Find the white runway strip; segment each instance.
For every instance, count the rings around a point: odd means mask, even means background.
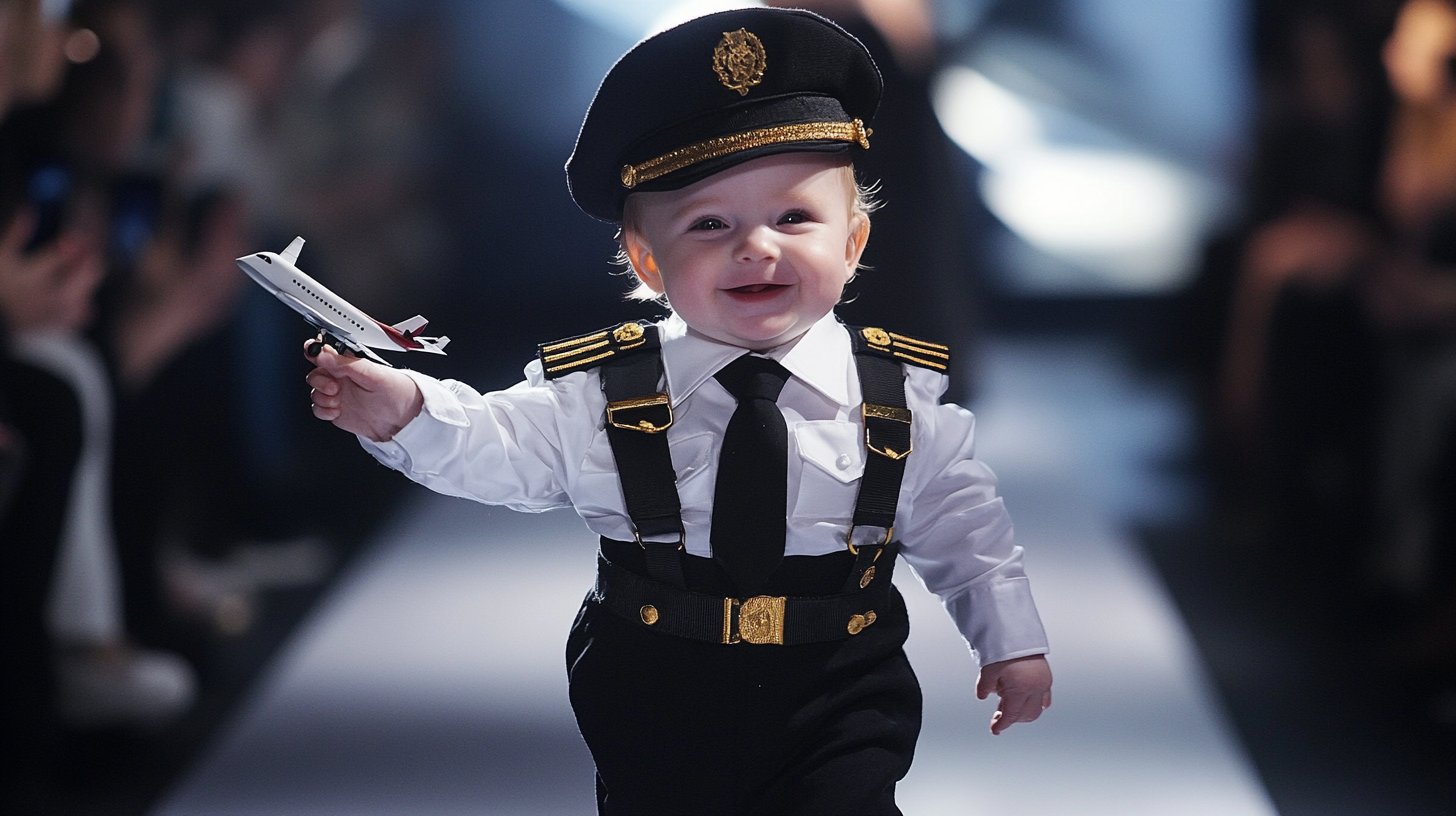
[[[906,814],[1052,814],[1272,816],[1274,810],[1210,691],[1184,625],[1156,576],[1121,528],[1129,518],[1176,512],[1187,498],[1151,471],[1152,459],[1176,449],[1185,422],[1174,394],[1135,381],[1114,355],[1071,345],[998,343],[983,359],[979,454],[1000,474],[1054,648],[1055,705],[1040,721],[991,738],[986,727],[994,706],[974,699],[975,665],[937,602],[902,571],[915,627],[908,648],[926,692],[925,726],[914,768],[899,791]],[[572,513],[526,516],[422,493],[293,638],[244,708],[157,812],[166,815],[587,814],[594,812],[591,764],[567,704],[563,647],[566,632],[592,576],[594,540]]]

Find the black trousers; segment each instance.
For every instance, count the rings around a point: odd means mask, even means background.
[[[909,627],[903,600],[892,588],[889,605],[862,633],[841,641],[791,646],[705,643],[658,633],[622,620],[589,599],[579,613],[566,647],[571,699],[580,729],[596,762],[600,814],[822,814],[837,816],[901,814],[894,802],[894,787],[909,769],[921,721],[921,690],[902,649]],[[842,583],[849,568],[848,560],[825,556],[788,558],[768,594],[827,594],[822,587]],[[718,593],[711,560],[690,558],[689,581],[694,590]],[[633,569],[630,555],[603,544],[604,553],[615,563]]]

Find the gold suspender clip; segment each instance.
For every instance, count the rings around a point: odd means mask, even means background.
[[[893,537],[894,530],[894,526],[892,525],[886,529],[884,540],[876,544],[867,545],[881,548],[875,554],[874,560],[877,561],[885,546],[889,544]],[[851,522],[847,537],[847,543],[849,551],[854,555],[858,555],[859,550],[854,541],[855,525]]]
[[[869,419],[873,418],[882,419],[903,423],[909,425],[912,421],[912,413],[909,409],[879,405],[863,402],[862,407],[862,417],[864,421],[866,437],[866,447],[871,451],[895,460],[902,459],[909,455],[913,450],[913,443],[910,443],[905,451],[901,452],[883,445],[877,446],[871,435]]]
[[[676,544],[676,549],[680,551],[685,550],[685,529],[679,521],[679,538]],[[645,551],[646,547],[640,533],[634,526],[633,534],[635,542],[639,547]],[[651,543],[660,543],[658,542],[648,542]],[[663,543],[672,543],[670,542],[660,542]]]
[[[660,433],[668,429],[674,421],[669,395],[660,393],[650,397],[611,401],[607,405],[607,422],[614,427],[648,433]],[[617,420],[616,415],[618,411],[631,411],[659,407],[666,408],[666,422],[659,424],[647,418],[639,419],[635,422],[622,422]]]

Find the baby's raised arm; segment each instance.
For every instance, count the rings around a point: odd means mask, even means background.
[[[333,422],[337,427],[377,442],[387,441],[420,413],[423,405],[423,395],[413,380],[400,371],[360,358],[340,355],[331,346],[324,346],[317,356],[308,356],[308,347],[315,342],[310,339],[305,345],[305,355],[316,367],[306,377],[311,388],[312,411],[317,418]]]
[[[1015,722],[1029,722],[1038,718],[1044,709],[1050,707],[1052,678],[1048,662],[1043,655],[1033,655],[988,664],[982,668],[976,691],[979,699],[986,699],[992,692],[1000,696],[998,708],[991,722],[991,732],[998,735]]]

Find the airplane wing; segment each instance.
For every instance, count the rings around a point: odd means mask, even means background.
[[[349,330],[329,319],[323,314],[284,290],[275,291],[275,296],[286,303],[303,316],[312,325],[316,328],[337,336],[349,336]]]
[[[343,345],[355,353],[355,356],[362,356],[387,367],[394,368],[393,364],[388,362],[368,347],[342,338],[336,338]]]

